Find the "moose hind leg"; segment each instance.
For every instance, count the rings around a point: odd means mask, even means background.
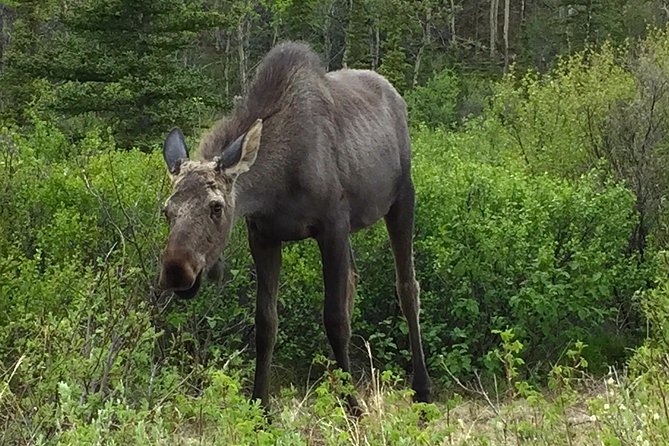
[[[277,299],[281,261],[281,242],[270,240],[262,236],[252,225],[248,223],[249,243],[251,252],[256,268],[256,278],[257,294],[255,324],[256,350],[256,365],[254,382],[253,399],[260,399],[265,410],[269,410],[269,372],[278,329]]]
[[[420,300],[419,298],[420,288],[415,276],[413,249],[413,236],[415,197],[413,185],[410,181],[403,190],[385,218],[386,225],[389,235],[395,261],[396,271],[396,288],[402,311],[407,321],[412,358],[413,377],[412,386],[415,392],[415,400],[419,402],[431,402],[429,377],[427,372],[421,338],[419,315]]]
[[[350,314],[352,303],[354,286],[355,286],[350,244],[347,230],[343,229],[338,231],[332,231],[322,234],[317,240],[321,251],[325,292],[325,299],[323,320],[328,338],[338,365],[345,372],[351,373],[348,349],[351,336]],[[354,416],[361,413],[359,405],[354,396],[348,394],[347,399],[349,410]]]
[[[356,292],[359,277],[357,267],[355,261],[354,253],[349,241],[349,255],[350,259],[347,288],[347,301],[348,317],[350,321],[353,315]]]

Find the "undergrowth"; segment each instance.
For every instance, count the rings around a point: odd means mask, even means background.
[[[505,372],[495,387],[458,383],[458,392],[443,396],[434,404],[412,404],[411,391],[404,388],[402,378],[392,372],[375,369],[370,356],[369,380],[356,386],[365,413],[359,420],[348,416],[342,395],[352,390],[347,377],[324,358],[318,360],[328,366],[328,372],[301,388],[287,387],[274,397],[268,419],[258,404],[249,402],[239,373],[234,366],[205,370],[202,392],[190,395],[181,388],[183,381],[174,380],[161,399],[154,403],[137,406],[120,399],[106,400],[93,415],[81,413],[78,395],[66,381],[60,381],[54,398],[59,407],[50,440],[40,435],[22,438],[17,444],[66,444],[145,445],[149,444],[182,445],[198,444],[217,445],[552,445],[660,445],[669,442],[669,415],[666,396],[669,385],[669,356],[650,346],[640,349],[634,359],[634,372],[623,373],[612,369],[606,377],[594,378],[587,373],[587,365],[580,354],[584,345],[578,342],[566,353],[564,362],[553,367],[545,387],[540,389],[524,380],[516,380],[515,370],[522,365],[517,355],[522,346],[508,330],[503,335],[497,358]],[[0,382],[0,400],[6,408],[19,396],[9,390],[9,381],[20,366],[18,362]],[[17,417],[30,418],[30,413],[16,413]],[[5,437],[2,444],[14,444]]]

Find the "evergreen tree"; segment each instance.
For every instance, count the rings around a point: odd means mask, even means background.
[[[369,14],[365,0],[349,0],[349,7],[348,22],[345,35],[345,49],[343,63],[350,68],[370,69],[371,65],[371,58],[369,41],[370,37],[370,31]]]
[[[76,6],[60,10],[58,27],[53,32],[36,34],[38,52],[29,51],[36,43],[30,41],[30,33],[22,33],[13,41],[14,53],[7,66],[7,77],[23,76],[28,79],[46,79],[50,91],[42,96],[45,107],[67,118],[93,117],[102,120],[113,129],[117,139],[122,145],[144,147],[163,135],[170,126],[178,125],[188,129],[197,125],[202,108],[220,103],[220,95],[213,91],[206,77],[197,69],[190,53],[182,51],[191,46],[198,32],[214,25],[215,14],[204,12],[203,5],[197,0],[153,0],[149,2],[138,0],[84,0]],[[24,106],[25,97],[9,98],[12,107]]]
[[[45,44],[49,42],[53,31],[53,21],[52,17],[55,13],[55,6],[54,1],[37,0],[17,0],[13,1],[2,1],[4,15],[13,15],[15,19],[10,29],[3,29],[5,44],[3,50],[2,71],[0,79],[0,117],[21,121],[26,106],[34,96],[35,87],[31,73],[39,71],[37,67],[41,65],[38,61],[42,59]]]
[[[384,45],[384,55],[378,72],[386,77],[400,93],[404,93],[407,87],[407,70],[409,66],[406,59],[406,54],[401,44],[401,39],[398,32],[393,32],[388,37]]]

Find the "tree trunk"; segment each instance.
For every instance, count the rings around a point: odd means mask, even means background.
[[[508,69],[509,65],[509,26],[510,4],[510,0],[505,0],[504,11],[504,73],[506,73]]]
[[[279,24],[275,22],[274,27],[273,34],[272,43],[271,47],[274,47],[276,44],[278,40],[279,30]]]
[[[220,52],[222,49],[222,44],[225,33],[225,31],[219,27],[216,27],[214,32],[215,34],[215,48],[216,52]]]
[[[334,15],[334,10],[335,6],[333,1],[325,13],[325,17],[322,29],[324,45],[325,59],[326,70],[329,72],[332,55],[332,46],[331,29],[332,19]]]
[[[379,25],[378,21],[374,21],[370,28],[370,52],[372,57],[371,66],[371,70],[377,70],[379,65],[380,38]]]
[[[270,9],[274,13],[271,21],[272,23],[272,39],[271,48],[273,48],[277,43],[279,39],[279,35],[280,27],[282,24],[282,16],[280,10],[276,9]]]
[[[241,18],[241,19],[237,29],[238,45],[239,78],[241,94],[244,95],[247,91],[247,42],[248,44],[247,35],[246,17]]]
[[[456,20],[455,13],[456,15],[455,4],[455,0],[450,0],[451,12],[450,17],[451,39],[451,44],[454,45],[456,44]]]
[[[422,57],[424,50],[425,46],[423,42],[420,47],[417,54],[416,59],[414,66],[414,70],[412,82],[412,87],[414,87],[415,88],[418,84],[418,77],[420,72]]]
[[[586,46],[591,43],[592,31],[593,10],[594,10],[593,0],[590,0],[587,11],[586,34],[585,46]]]
[[[499,0],[490,0],[490,56],[491,62],[496,63],[496,49],[497,35],[497,31],[498,23],[497,25],[498,8],[498,4]]]
[[[347,24],[345,28],[344,35],[344,46],[342,62],[342,67],[347,68],[349,63],[351,43],[350,41],[350,34],[348,31],[351,25],[353,9],[353,4],[354,0],[349,0],[348,5]]]
[[[415,88],[418,84],[421,66],[423,54],[426,48],[430,43],[432,11],[429,6],[426,14],[426,19],[423,28],[423,35],[421,45],[418,51],[415,62],[414,69],[412,84]]]
[[[0,4],[0,74],[3,70],[4,66],[4,51],[6,39],[5,35],[6,31],[6,7]]]
[[[225,96],[228,101],[230,98],[230,74],[229,70],[230,60],[230,35],[227,31],[226,34],[224,58],[224,70]]]
[[[480,18],[479,10],[480,12],[479,0],[475,0],[474,13],[474,18],[475,22],[474,27],[474,41],[476,42],[475,47],[475,55],[477,56],[479,55],[480,47],[483,46],[479,44],[480,29],[479,25],[480,23],[479,16]]]

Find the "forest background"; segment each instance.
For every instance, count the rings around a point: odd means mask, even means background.
[[[117,0],[3,0],[0,9],[0,444],[606,444],[663,444],[669,441],[669,212],[667,208],[669,127],[669,3],[652,0]],[[159,210],[170,189],[159,147],[172,125],[183,127],[193,147],[201,133],[243,96],[263,55],[276,43],[289,39],[310,42],[328,69],[369,68],[384,74],[406,98],[411,121],[417,194],[416,259],[422,290],[422,327],[428,363],[438,397],[435,405],[411,405],[405,381],[410,370],[406,326],[394,294],[392,257],[382,224],[353,236],[360,278],[353,324],[353,378],[368,415],[357,423],[346,417],[338,398],[347,381],[334,369],[321,325],[322,287],[317,249],[310,241],[284,247],[278,346],[273,367],[274,423],[267,424],[258,406],[247,401],[253,369],[254,274],[242,227],[237,228],[227,253],[223,281],[207,285],[196,300],[183,303],[156,289],[157,261],[167,230]]]

